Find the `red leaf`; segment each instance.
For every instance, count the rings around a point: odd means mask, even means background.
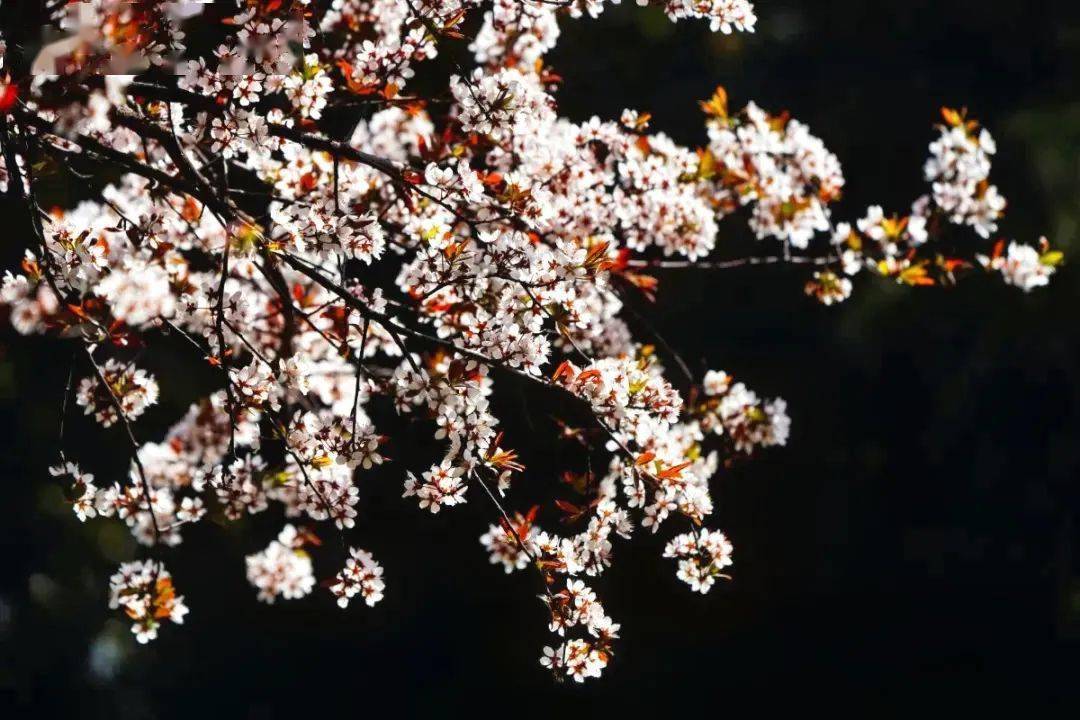
[[[0,80],[0,112],[6,112],[14,106],[18,98],[18,89],[16,85]]]
[[[995,259],[1000,257],[1003,255],[1005,246],[1005,239],[999,239],[995,244],[993,250],[992,257]]]
[[[693,463],[688,461],[672,467],[667,468],[659,473],[658,478],[662,479],[678,478],[682,470],[691,465]]]
[[[556,499],[555,502],[556,506],[565,513],[572,514],[580,513],[582,509],[570,502],[560,499]]]
[[[595,369],[592,369],[581,372],[577,377],[578,382],[582,382],[593,379],[597,379],[601,378],[601,374],[599,370]]]
[[[557,368],[552,377],[552,382],[557,382],[565,376],[571,376],[573,373],[573,368],[569,361],[564,360]]]

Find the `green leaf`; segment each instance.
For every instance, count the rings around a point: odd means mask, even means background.
[[[1064,260],[1064,252],[1057,250],[1053,251],[1048,251],[1040,256],[1040,263],[1045,266],[1056,267],[1062,264]]]

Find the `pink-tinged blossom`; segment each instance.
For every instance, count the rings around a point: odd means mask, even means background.
[[[872,205],[860,216],[836,223],[833,210],[846,185],[839,158],[827,148],[828,131],[749,102],[732,112],[723,87],[700,105],[706,117],[698,148],[676,142],[644,108],[574,122],[557,114],[557,69],[546,65],[565,18],[598,17],[615,0],[351,0],[244,3],[211,28],[213,51],[194,58],[182,41],[203,8],[199,3],[140,3],[94,0],[56,8],[54,20],[70,36],[43,49],[34,80],[0,75],[1,112],[14,146],[34,145],[66,167],[90,158],[108,167],[88,200],[40,213],[26,158],[12,151],[0,163],[0,190],[23,193],[38,226],[19,264],[0,283],[0,302],[17,333],[50,335],[89,353],[104,375],[76,375],[74,401],[104,427],[135,424],[158,398],[158,381],[131,361],[163,350],[208,368],[216,386],[157,438],[127,426],[129,473],[104,484],[66,459],[52,470],[80,521],[122,522],[143,548],[172,547],[209,514],[232,521],[269,511],[290,521],[267,547],[246,557],[247,577],[264,603],[310,595],[325,555],[314,530],[325,528],[347,547],[360,519],[360,490],[370,470],[394,460],[407,497],[432,514],[470,501],[490,512],[480,544],[496,568],[539,574],[553,639],[540,661],[560,678],[596,678],[611,661],[619,630],[593,591],[635,531],[675,534],[664,550],[691,589],[706,593],[731,563],[731,543],[705,526],[715,511],[712,490],[718,470],[788,441],[791,423],[783,399],[765,399],[723,370],[696,377],[634,308],[662,301],[670,270],[797,262],[807,296],[827,305],[847,300],[856,281],[878,276],[909,286],[951,285],[979,266],[1026,291],[1046,284],[1063,257],[1046,243],[981,245],[1004,219],[1005,203],[989,178],[996,147],[989,133],[963,113],[945,109],[924,170],[929,188],[905,210]],[[528,512],[517,512],[517,486],[531,457],[551,450],[505,431],[496,408],[513,407],[519,392],[545,394],[560,417],[530,416],[536,432],[572,446],[556,478],[528,478],[551,493]],[[186,609],[159,563],[127,563],[113,579],[113,606],[125,609],[144,643],[166,618],[179,623]],[[700,19],[717,32],[753,32],[758,18],[748,0],[639,0],[675,20]],[[365,550],[352,549],[327,586],[340,605],[383,598],[382,566]],[[426,458],[394,457],[395,440],[380,429],[394,412],[435,445]],[[414,84],[419,68],[444,50],[454,59],[467,44],[476,64]],[[743,222],[759,241],[752,256],[732,258],[729,229]],[[168,71],[142,74],[149,63]]]
[[[346,608],[353,597],[359,594],[368,606],[373,606],[382,599],[385,586],[382,576],[383,568],[374,558],[372,554],[364,550],[351,548],[344,569],[337,574],[334,582],[328,590],[337,597],[337,604],[342,608]]]
[[[1040,252],[1031,246],[1010,242],[1005,254],[996,253],[993,257],[979,256],[980,263],[988,269],[1000,271],[1005,282],[1028,292],[1035,288],[1047,285],[1057,266],[1061,262],[1060,254],[1049,251]],[[1048,247],[1047,239],[1041,238],[1040,243],[1044,248]]]
[[[690,586],[693,591],[705,594],[712,588],[717,578],[728,578],[722,571],[732,564],[731,556],[734,548],[722,532],[702,529],[678,535],[669,542],[664,551],[664,557],[678,559],[677,577]]]
[[[160,388],[155,379],[144,370],[135,367],[133,363],[122,363],[110,358],[100,369],[104,384],[98,376],[82,378],[76,392],[76,403],[84,408],[87,415],[93,414],[96,420],[105,427],[109,427],[119,419],[118,409],[127,420],[132,420],[143,414],[148,407],[157,403]]]
[[[154,561],[136,561],[122,564],[117,572],[110,579],[110,593],[109,608],[122,610],[132,622],[132,631],[139,643],[146,643],[156,638],[161,623],[167,620],[180,625],[188,611],[183,596],[176,595],[171,576],[161,563]]]
[[[465,494],[467,485],[463,478],[464,469],[453,465],[446,460],[440,464],[433,466],[418,479],[413,473],[409,472],[405,482],[403,497],[417,496],[420,509],[427,509],[434,514],[439,512],[441,508],[458,505],[466,502]]]
[[[934,202],[953,223],[971,226],[981,237],[987,238],[997,230],[997,220],[1005,210],[1006,202],[995,186],[988,183],[992,159],[996,151],[996,145],[990,133],[958,118],[939,129],[939,138],[930,144],[930,157],[923,166],[926,180],[932,184]]]
[[[272,604],[279,598],[288,599],[296,599],[309,595],[315,584],[311,557],[303,548],[304,540],[293,525],[286,525],[279,534],[263,551],[247,556],[246,561],[248,581],[258,590],[258,600]]]
[[[480,542],[488,552],[491,564],[501,564],[507,574],[527,567],[530,561],[530,553],[542,553],[536,543],[541,531],[532,524],[532,520],[516,513],[511,527],[500,525],[490,525],[488,531],[480,537]]]
[[[840,276],[830,271],[814,271],[812,279],[808,281],[805,287],[806,294],[813,297],[826,306],[841,302],[850,297],[852,290],[852,281],[846,277]]]
[[[599,677],[611,658],[611,643],[619,637],[620,625],[612,621],[606,614],[595,593],[580,580],[568,580],[564,589],[541,597],[551,613],[550,630],[562,639],[569,633],[580,635],[565,640],[555,647],[545,647],[539,663],[558,675],[568,676],[580,683],[586,679]]]
[[[749,103],[741,114],[729,116],[717,107],[709,123],[710,152],[715,159],[722,185],[718,200],[729,207],[752,206],[750,226],[759,239],[774,238],[798,248],[806,248],[817,233],[828,231],[830,227],[829,203],[839,198],[845,182],[839,161],[805,125],[796,120],[769,114],[753,103]]]
[[[93,474],[82,472],[77,464],[70,462],[65,462],[49,468],[49,473],[54,477],[65,477],[71,479],[70,498],[74,512],[78,518],[82,522],[97,515],[95,504],[97,489],[93,482],[94,478]]]

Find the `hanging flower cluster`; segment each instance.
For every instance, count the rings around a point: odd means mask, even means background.
[[[594,591],[579,580],[569,580],[563,590],[541,597],[551,613],[550,630],[562,639],[571,630],[582,631],[582,637],[569,639],[554,647],[544,647],[540,663],[557,674],[564,674],[579,682],[591,677],[599,677],[611,657],[611,642],[618,638],[619,624],[615,623],[606,614]]]
[[[337,598],[338,605],[344,609],[353,597],[360,594],[368,606],[373,606],[383,598],[384,583],[382,579],[383,570],[380,564],[375,561],[371,553],[355,548],[349,548],[350,557],[346,561],[345,568],[336,575],[334,584],[330,585],[330,590]]]
[[[828,305],[846,299],[863,270],[915,286],[952,282],[979,265],[1024,290],[1045,284],[1063,258],[1049,247],[959,240],[954,230],[972,228],[983,239],[996,232],[1005,204],[988,180],[994,141],[962,112],[947,111],[924,172],[933,190],[902,216],[873,207],[852,223],[835,223],[831,211],[845,184],[839,160],[804,123],[750,104],[733,113],[721,88],[705,103],[706,142],[695,150],[651,130],[649,114],[627,109],[618,119],[573,122],[559,116],[554,93],[560,77],[544,63],[564,17],[597,16],[609,5],[601,0],[246,0],[237,4],[97,1],[56,5],[40,19],[58,31],[81,29],[34,59],[18,55],[30,42],[0,43],[0,183],[26,207],[28,247],[20,267],[3,277],[0,298],[17,332],[49,334],[79,348],[74,400],[105,427],[119,425],[132,448],[128,477],[100,483],[65,457],[51,472],[70,486],[69,498],[79,520],[117,517],[149,553],[182,542],[186,528],[212,512],[229,520],[270,512],[285,527],[245,561],[248,579],[262,602],[303,599],[321,585],[342,608],[358,597],[373,606],[386,591],[382,566],[350,540],[366,530],[358,519],[362,486],[389,458],[395,411],[433,438],[431,458],[396,460],[405,495],[426,515],[481,503],[493,520],[479,540],[495,566],[536,573],[556,644],[543,650],[542,665],[577,682],[599,675],[610,661],[618,630],[583,577],[598,580],[635,527],[672,533],[663,556],[677,560],[677,578],[703,594],[728,577],[733,545],[712,523],[711,481],[720,469],[787,442],[791,425],[783,399],[764,399],[721,370],[699,377],[641,318],[669,270],[791,262],[812,267],[805,293]],[[159,397],[158,383],[136,363],[166,338],[214,371],[219,389],[194,403],[159,441],[141,439],[137,420]],[[161,619],[180,621],[187,609],[154,559],[124,564],[112,581],[112,605],[131,616],[140,642],[154,638]],[[537,432],[534,449],[509,436],[490,401],[507,387],[548,397],[561,408],[547,438]],[[753,31],[757,18],[747,0],[637,0],[663,9],[672,20],[703,18],[719,32]],[[532,482],[524,464],[549,441],[569,446],[561,484],[527,512],[514,511],[515,486]],[[38,173],[71,171],[93,199],[47,211],[40,206]],[[760,256],[725,258],[721,227],[741,216],[759,241]],[[467,44],[476,66],[438,73],[441,50]],[[184,29],[196,15],[215,43],[205,52],[185,48]],[[341,558],[316,533],[341,534]],[[429,96],[414,94],[413,86],[442,88]]]
[[[828,204],[840,198],[844,180],[839,161],[806,126],[786,115],[771,116],[753,103],[748,104],[742,113],[732,116],[728,114],[726,93],[720,87],[710,100],[701,104],[708,117],[709,146],[700,156],[697,171],[698,179],[715,181],[717,186],[714,197],[721,207],[730,211],[742,206],[753,205],[749,225],[759,239],[774,238],[804,250],[813,236],[830,228]]]
[[[276,539],[269,544],[267,548],[246,558],[248,580],[258,591],[258,600],[273,604],[278,597],[286,599],[295,599],[303,597],[311,592],[315,584],[312,561],[310,555],[302,549],[307,538],[291,524],[285,526]]]
[[[724,534],[718,531],[703,531],[681,534],[672,539],[665,548],[664,557],[678,559],[678,578],[689,585],[692,590],[704,594],[708,592],[717,578],[729,578],[721,571],[733,562],[731,558],[733,547]]]
[[[128,420],[132,420],[143,414],[147,408],[157,402],[159,390],[157,382],[145,371],[109,358],[96,376],[84,378],[80,383],[76,395],[76,403],[84,408],[87,415],[93,414],[96,420],[106,428],[116,422],[121,415]]]
[[[132,630],[139,643],[146,643],[156,638],[158,629],[165,619],[180,625],[189,609],[184,605],[184,596],[177,596],[170,575],[159,562],[152,561],[136,561],[122,564],[117,572],[110,579],[110,608],[121,609],[133,621]]]

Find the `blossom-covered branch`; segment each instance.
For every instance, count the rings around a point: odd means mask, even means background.
[[[670,532],[663,555],[690,589],[704,594],[729,576],[734,546],[712,523],[711,480],[720,469],[787,441],[790,425],[784,400],[763,398],[724,371],[698,376],[645,317],[671,273],[788,264],[808,270],[805,292],[828,305],[849,297],[855,277],[875,275],[913,286],[951,283],[982,268],[1025,290],[1045,284],[1063,258],[1044,241],[1035,246],[996,239],[1006,203],[990,180],[994,141],[965,111],[944,110],[923,171],[930,190],[902,214],[875,207],[844,223],[832,215],[845,183],[840,161],[804,123],[750,103],[734,112],[722,87],[704,102],[702,147],[687,148],[650,129],[650,115],[628,109],[617,119],[571,122],[557,113],[558,75],[544,63],[565,19],[598,16],[613,0],[247,0],[218,3],[95,0],[42,6],[35,21],[67,35],[30,56],[39,28],[5,24],[0,54],[0,187],[27,209],[27,243],[21,268],[4,276],[0,297],[17,332],[46,334],[81,348],[75,402],[104,429],[119,424],[133,447],[129,477],[95,486],[92,457],[75,462],[62,452],[51,474],[68,482],[77,518],[124,520],[147,554],[113,575],[111,606],[125,610],[140,641],[153,639],[165,618],[180,624],[187,609],[156,554],[213,511],[231,520],[267,511],[282,515],[281,532],[255,542],[245,568],[257,599],[268,603],[305,597],[321,585],[343,609],[357,596],[374,606],[388,589],[376,553],[356,547],[360,482],[388,459],[385,408],[420,419],[440,457],[427,468],[400,463],[403,495],[427,513],[447,512],[476,498],[493,520],[479,539],[494,565],[537,573],[554,640],[540,660],[560,678],[596,677],[610,661],[619,630],[591,587],[614,560],[616,538],[630,539],[635,529]],[[526,511],[514,497],[531,454],[544,451],[509,435],[492,409],[492,395],[507,386],[552,398],[568,409],[547,438],[576,448],[557,491]],[[192,360],[216,367],[219,389],[196,401],[159,441],[139,442],[132,424],[170,388],[139,364],[168,335],[179,335]],[[757,19],[748,0],[637,0],[661,8],[672,20],[703,19],[719,32],[753,32]],[[52,209],[35,175],[68,172],[94,199]],[[741,218],[759,242],[759,254],[733,256],[723,233]],[[468,47],[475,64],[468,70],[438,57],[447,48]],[[211,46],[186,48],[185,27],[202,22]],[[319,535],[337,535],[340,554]]]

